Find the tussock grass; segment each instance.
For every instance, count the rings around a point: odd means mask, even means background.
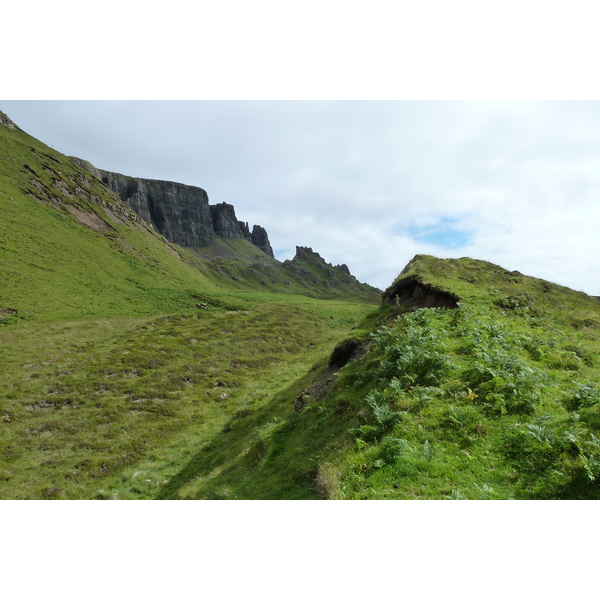
[[[3,387],[0,400],[0,498],[151,497],[157,490],[151,486],[175,473],[192,448],[197,448],[223,429],[234,415],[250,414],[330,350],[343,330],[319,315],[290,303],[261,303],[244,310],[228,311],[213,309],[175,315],[42,324],[26,322],[0,329],[3,371]]]
[[[241,242],[218,242],[208,255],[169,245],[82,167],[20,131],[0,126],[0,310],[0,331],[0,498],[421,498],[425,499],[600,498],[600,302],[584,294],[470,258],[441,260],[428,256],[415,256],[385,294],[386,304],[373,311],[373,290],[361,287],[309,252],[294,276]],[[418,307],[435,305],[436,293],[448,309]]]

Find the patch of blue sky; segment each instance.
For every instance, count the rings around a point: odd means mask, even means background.
[[[466,246],[470,241],[472,233],[460,225],[457,221],[450,219],[444,219],[434,225],[422,226],[411,225],[405,229],[406,233],[416,241],[430,244],[445,249],[454,249]]]
[[[278,247],[274,247],[273,250],[275,258],[281,262],[289,259],[290,261],[295,255],[295,248],[285,247],[282,248]]]

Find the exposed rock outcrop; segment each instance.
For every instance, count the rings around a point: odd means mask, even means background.
[[[206,191],[198,187],[173,182],[136,178],[95,168],[89,161],[73,158],[80,164],[97,177],[112,191],[118,194],[122,201],[135,211],[140,217],[153,225],[155,229],[169,241],[188,247],[202,247],[208,245],[213,238],[234,239],[247,239],[273,258],[273,252],[269,242],[267,233],[262,227],[255,225],[251,234],[249,224],[237,219],[233,205],[225,203],[210,205]]]
[[[303,274],[307,275],[311,272],[302,266],[306,263],[311,264],[319,269],[327,272],[332,276],[346,282],[356,281],[355,277],[351,274],[346,264],[334,266],[326,262],[319,254],[309,247],[296,246],[296,253],[293,259],[284,261],[283,266],[294,270],[299,275]]]
[[[321,286],[325,289],[329,288],[344,289],[354,292],[360,290],[374,294],[380,292],[376,288],[359,282],[350,272],[346,264],[334,266],[326,261],[309,247],[297,246],[294,258],[283,262],[282,266],[292,272],[302,283]]]
[[[424,283],[418,275],[410,275],[394,281],[394,284],[387,289],[382,296],[382,304],[403,305],[412,308],[431,308],[435,307],[439,308],[456,309],[461,298],[454,293],[443,290],[429,283]]]
[[[270,244],[268,236],[266,230],[262,227],[258,225],[254,225],[251,235],[251,242],[258,247],[269,256],[274,257],[273,249]]]
[[[217,237],[225,239],[244,239],[251,240],[248,224],[237,220],[234,207],[233,205],[224,202],[210,206],[210,210],[213,229]]]
[[[22,131],[6,114],[1,111],[0,112],[0,123],[9,129],[15,130]]]

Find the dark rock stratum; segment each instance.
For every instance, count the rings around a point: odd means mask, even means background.
[[[156,230],[168,240],[182,246],[191,247],[202,247],[208,245],[215,238],[232,239],[244,239],[254,244],[269,256],[274,256],[266,230],[258,225],[254,225],[251,233],[248,224],[237,219],[233,205],[225,203],[210,205],[206,191],[198,187],[172,182],[131,177],[98,169],[85,160],[73,158],[80,164],[97,177],[126,204],[142,218],[153,225]]]

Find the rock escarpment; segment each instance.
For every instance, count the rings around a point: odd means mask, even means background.
[[[234,207],[233,205],[224,202],[209,207],[210,209],[212,224],[216,236],[225,239],[245,239],[251,242],[251,237],[248,224],[237,220]]]
[[[360,290],[375,294],[379,292],[376,288],[359,282],[350,272],[346,264],[334,266],[326,261],[309,247],[297,246],[294,258],[283,262],[282,266],[293,273],[299,280],[305,282],[306,285],[321,286],[325,289],[329,288],[344,289],[355,292]]]
[[[130,207],[142,218],[153,225],[158,232],[171,242],[188,247],[202,247],[208,245],[213,238],[234,239],[244,239],[254,244],[270,256],[274,257],[267,233],[262,227],[255,225],[251,234],[248,223],[237,220],[233,205],[225,203],[210,205],[206,191],[198,187],[172,182],[137,178],[98,169],[85,160],[74,159],[101,180],[109,189],[119,195],[122,201]]]

